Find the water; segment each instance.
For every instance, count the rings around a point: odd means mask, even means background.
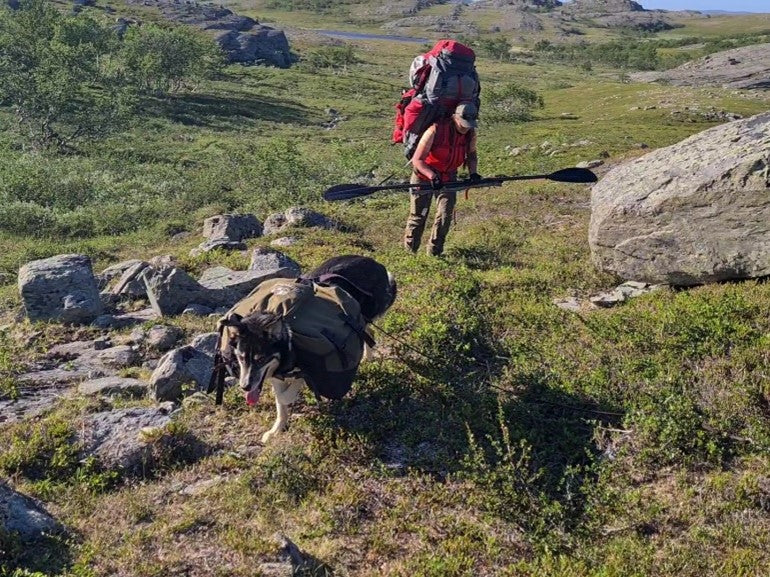
[[[404,36],[390,35],[384,35],[350,32],[335,30],[316,30],[314,31],[327,36],[336,38],[356,40],[381,40],[398,42],[417,43],[422,44],[431,42],[430,39]]]

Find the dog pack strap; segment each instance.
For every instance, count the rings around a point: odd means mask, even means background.
[[[358,324],[349,316],[343,313],[339,313],[339,318],[359,336],[359,338],[371,348],[373,348],[376,344],[375,340],[370,334],[366,332],[365,328]]]

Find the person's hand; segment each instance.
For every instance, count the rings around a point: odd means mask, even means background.
[[[440,175],[436,174],[432,177],[431,182],[431,188],[435,191],[441,190],[443,186]]]
[[[482,176],[478,173],[474,172],[469,175],[469,179],[471,183],[476,183],[482,180]]]

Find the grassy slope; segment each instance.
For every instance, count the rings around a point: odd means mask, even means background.
[[[97,409],[97,404],[71,400],[40,422],[0,430],[0,467],[20,489],[39,496],[72,531],[72,540],[48,543],[36,553],[10,550],[13,558],[47,574],[98,575],[253,575],[256,562],[275,556],[271,533],[281,530],[317,559],[314,575],[330,568],[338,575],[765,575],[769,570],[770,428],[768,285],[753,282],[656,293],[614,310],[568,314],[550,304],[553,297],[590,294],[617,281],[592,269],[585,239],[589,214],[586,188],[529,182],[473,193],[460,203],[445,261],[402,254],[399,240],[407,208],[403,196],[383,195],[353,204],[315,206],[349,224],[348,232],[304,232],[288,253],[307,268],[338,252],[374,254],[398,276],[401,294],[383,326],[432,360],[382,336],[386,356],[363,367],[354,393],[342,402],[319,406],[308,396],[294,412],[289,433],[266,449],[256,443],[274,414],[269,398],[250,411],[231,390],[222,411],[207,405],[189,407],[181,424],[216,449],[194,466],[171,466],[156,477],[122,485],[77,462],[66,448],[67,431],[77,415]],[[99,174],[99,183],[122,182],[127,204],[140,193],[168,200],[171,212],[135,232],[76,241],[5,236],[0,242],[1,268],[9,274],[29,258],[80,250],[94,256],[97,268],[120,259],[174,253],[193,271],[215,262],[244,267],[244,256],[187,257],[198,238],[174,244],[168,235],[179,229],[197,230],[203,218],[224,209],[256,210],[261,219],[273,208],[316,196],[326,184],[354,180],[371,169],[379,179],[393,172],[407,176],[397,149],[387,146],[391,107],[415,47],[367,42],[356,49],[362,62],[337,73],[235,67],[194,94],[152,104],[132,132],[58,162],[57,173]],[[750,115],[766,108],[768,100],[729,92],[624,84],[614,71],[514,65],[479,59],[479,71],[486,85],[515,80],[542,92],[547,106],[532,123],[484,126],[479,140],[482,173],[545,172],[608,153],[608,164],[644,153],[638,145],[666,146],[711,124],[673,120],[669,108],[698,104]],[[52,342],[74,336],[58,326],[31,327],[23,323],[5,330],[0,363],[6,374],[18,369],[18,342],[37,329],[36,355]],[[19,308],[15,287],[9,283],[0,290],[6,323]],[[219,475],[222,481],[196,496],[181,495],[180,487]],[[191,334],[213,328],[206,320],[168,319]],[[548,157],[539,144],[567,145],[585,138],[592,143]],[[346,117],[335,130],[322,129],[330,106]],[[283,153],[286,141],[298,147],[304,160],[291,164]],[[535,147],[518,157],[508,156],[505,145]],[[6,146],[3,162],[17,162],[20,153]]]

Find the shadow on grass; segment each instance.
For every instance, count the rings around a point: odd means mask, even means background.
[[[318,124],[310,116],[309,110],[305,106],[286,100],[279,101],[253,97],[246,98],[234,95],[221,96],[212,94],[194,93],[182,93],[168,96],[164,98],[153,98],[144,102],[143,112],[148,115],[165,118],[187,126],[198,126],[226,130],[231,130],[251,121],[267,121],[305,125]]]
[[[560,503],[559,509],[566,510],[564,523],[572,519],[578,524],[583,505],[579,487],[593,477],[592,466],[600,452],[595,440],[598,426],[617,425],[623,414],[548,385],[547,376],[529,375],[516,378],[513,391],[496,386],[511,369],[504,360],[487,352],[451,362],[402,356],[400,361],[384,361],[362,367],[355,395],[329,407],[339,427],[367,440],[375,458],[392,474],[398,476],[413,471],[430,475],[439,481],[458,476],[472,481],[489,494],[508,493],[505,504],[494,511],[502,517],[513,515],[524,506],[518,500],[525,494],[534,519],[539,502]]]
[[[0,575],[26,575],[30,574],[52,576],[64,574],[71,567],[73,560],[65,535],[45,536],[30,542],[22,542],[14,535],[0,532]]]
[[[471,245],[469,246],[453,246],[448,249],[446,254],[447,258],[457,262],[472,270],[477,270],[484,271],[496,269],[506,266],[516,268],[522,265],[514,259],[501,258],[501,251],[496,247],[491,247],[480,245]],[[513,251],[515,246],[508,246],[509,250]]]

